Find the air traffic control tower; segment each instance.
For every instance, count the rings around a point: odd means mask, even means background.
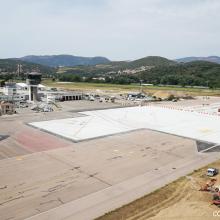
[[[30,72],[32,73],[28,73],[26,81],[27,85],[28,83],[29,89],[29,101],[34,102],[35,102],[39,101],[38,92],[38,85],[40,84],[41,80],[41,78],[42,74],[37,72]]]

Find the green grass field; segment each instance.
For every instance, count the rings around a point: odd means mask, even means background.
[[[141,89],[140,85],[138,84],[124,85],[111,84],[97,83],[74,82],[68,83],[64,83],[54,82],[50,80],[43,80],[42,84],[52,87],[62,88],[70,90],[93,90],[98,89],[102,90],[106,90],[125,91],[123,92],[130,91],[140,91]],[[220,96],[220,89],[211,89],[191,88],[178,87],[168,86],[142,86],[143,91],[146,92],[151,92],[153,93],[159,91],[178,91],[186,93],[191,95],[195,95]]]

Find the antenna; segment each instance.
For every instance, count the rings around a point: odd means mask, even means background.
[[[17,75],[19,79],[21,72],[22,74],[22,66],[23,65],[19,64],[17,66]]]

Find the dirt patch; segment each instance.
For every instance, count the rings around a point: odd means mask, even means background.
[[[154,93],[153,92],[153,96],[158,97],[156,98],[167,99],[171,96],[181,98],[186,98],[191,96],[187,93],[187,92],[171,90],[172,91],[165,91],[161,90],[163,91],[158,91]]]
[[[214,205],[212,205],[212,193],[199,191],[200,187],[211,179],[205,175],[208,166],[196,171],[195,171],[190,175],[179,179],[169,184],[164,187],[153,192],[129,204],[107,214],[97,219],[100,220],[114,220],[127,219],[132,220],[141,219],[160,220],[172,219],[200,220],[215,219],[217,218],[212,216],[214,211],[220,211],[220,209]],[[220,169],[220,160],[210,165],[211,166]],[[220,177],[218,174],[217,179],[216,186],[220,186]]]

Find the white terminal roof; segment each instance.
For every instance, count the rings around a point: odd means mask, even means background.
[[[28,87],[28,84],[26,83],[16,83],[16,86],[22,87],[25,88],[23,87]],[[39,84],[38,87],[41,88],[45,88],[45,86],[41,84]]]
[[[25,83],[16,83],[16,86],[23,87],[27,87],[27,84]]]
[[[33,126],[64,137],[77,141],[126,132],[141,129],[151,129],[167,133],[185,137],[214,143],[220,143],[220,116],[215,115],[203,114],[196,112],[176,110],[152,106],[146,106],[142,107],[134,107],[113,109],[81,112],[86,116],[82,117],[70,118],[55,120],[45,121],[30,123]]]
[[[45,88],[45,86],[41,84],[39,84],[38,87],[41,88]]]

